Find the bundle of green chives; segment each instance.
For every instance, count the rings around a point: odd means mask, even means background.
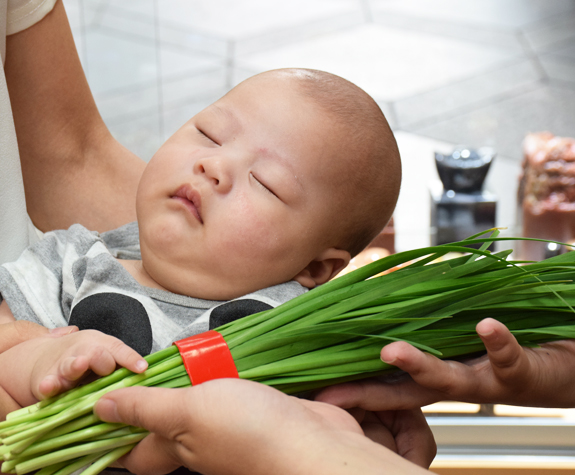
[[[240,377],[264,383],[288,393],[294,393],[385,373],[394,369],[379,359],[380,349],[389,342],[405,341],[442,358],[470,355],[484,349],[474,326],[483,318],[491,317],[503,322],[523,345],[575,337],[575,251],[536,263],[507,261],[511,250],[492,254],[486,250],[492,242],[518,238],[498,238],[495,230],[489,238],[480,238],[484,233],[457,243],[413,250],[392,255],[338,278],[276,308],[246,317],[218,328],[229,346]],[[117,388],[138,385],[176,388],[190,386],[190,380],[175,346],[147,356],[149,369],[141,375],[122,369],[88,384],[10,414],[0,425],[2,472],[22,474],[37,470],[40,475],[66,475],[86,466],[83,475],[94,475],[132,449],[147,433],[139,428],[101,422],[91,413],[95,402],[105,393]],[[451,251],[471,254],[441,262],[436,261]],[[391,273],[378,275],[398,266],[404,266]],[[482,244],[480,250],[467,247]]]

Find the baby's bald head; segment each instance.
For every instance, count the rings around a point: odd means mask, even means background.
[[[261,75],[272,75],[284,80],[292,81],[304,97],[309,99],[324,111],[332,120],[326,121],[326,125],[333,128],[333,138],[338,142],[337,153],[333,157],[331,170],[324,177],[334,182],[334,205],[344,212],[337,213],[335,236],[338,241],[334,245],[355,255],[371,242],[389,221],[397,201],[401,180],[401,162],[395,138],[379,106],[365,91],[343,78],[323,71],[304,69],[284,69],[265,72]]]
[[[223,97],[194,116],[165,143],[148,163],[138,190],[137,205],[143,268],[156,283],[173,292],[211,300],[229,300],[269,286],[293,280],[311,289],[332,278],[376,236],[390,218],[398,196],[401,168],[395,140],[379,107],[365,92],[346,80],[324,72],[298,69],[272,71],[254,76],[235,87]]]

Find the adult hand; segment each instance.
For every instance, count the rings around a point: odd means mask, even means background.
[[[182,465],[208,475],[251,475],[281,473],[285,475],[306,473],[327,474],[361,474],[381,473],[382,467],[395,474],[409,474],[428,473],[364,436],[358,423],[347,412],[330,405],[290,397],[274,389],[253,382],[242,380],[221,379],[208,382],[193,388],[171,389],[135,387],[111,392],[102,397],[95,407],[96,414],[105,421],[118,421],[148,429],[151,433],[120,461],[132,472],[141,475],[153,475],[166,473]]]
[[[428,468],[435,457],[437,449],[433,434],[420,408],[410,409],[411,410],[383,411],[366,411],[361,421],[361,427],[365,435],[372,440],[388,448],[407,460],[424,468]]]
[[[572,369],[575,365],[575,340],[559,341],[542,345],[538,348],[522,348],[506,327],[493,319],[485,319],[478,324],[476,329],[488,352],[485,356],[465,363],[443,360],[422,352],[404,342],[393,343],[383,348],[381,355],[383,360],[406,372],[411,376],[392,383],[382,382],[374,379],[327,388],[318,395],[317,400],[331,403],[343,408],[360,407],[370,410],[399,409],[418,407],[442,400],[453,400],[477,403],[502,403],[516,405],[548,407],[575,407],[575,376]]]

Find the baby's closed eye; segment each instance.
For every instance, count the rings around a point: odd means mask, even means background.
[[[257,183],[257,185],[270,194],[276,197],[278,196],[274,193],[274,192],[252,173],[250,173],[251,178]]]
[[[201,136],[208,140],[212,143],[217,145],[221,145],[217,142],[210,136],[202,130],[198,128],[196,128],[196,129]]]

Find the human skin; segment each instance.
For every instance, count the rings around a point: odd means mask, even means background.
[[[112,137],[99,115],[79,61],[62,4],[58,1],[52,12],[37,24],[7,38],[7,59],[5,68],[20,152],[28,211],[35,225],[43,231],[66,228],[75,223],[100,231],[108,230],[135,219],[135,199],[137,186],[145,164]],[[303,285],[310,288],[327,280],[344,266],[348,257],[340,252],[334,254],[329,249],[336,246],[329,242],[322,242],[322,249],[303,249],[299,254],[284,246],[282,252],[260,249],[268,252],[267,257],[296,256],[296,260],[288,266],[260,266],[256,270],[264,285],[244,279],[246,265],[253,261],[246,255],[243,263],[223,262],[220,246],[211,257],[221,260],[202,276],[206,287],[196,296],[214,299],[232,298],[256,289],[296,278]],[[156,257],[156,266],[152,261],[170,236],[161,233],[160,249],[154,249],[154,242],[141,248],[150,260],[147,271],[135,262],[127,265],[131,272],[140,271],[135,277],[140,281],[184,294],[190,294],[190,284],[169,283],[181,269],[181,263],[163,264]],[[303,149],[304,143],[319,151],[324,171],[341,169],[333,162],[325,163],[327,149],[336,151],[341,144],[341,127],[326,128],[330,122],[323,113],[321,122],[308,131],[308,136],[284,134],[283,139],[294,138],[291,150],[286,146],[284,152],[291,152],[295,146]],[[306,124],[311,124],[311,119],[299,114],[296,106],[279,97],[275,103],[286,107],[289,117],[297,121],[290,125],[281,113],[266,117],[274,124],[287,129],[305,119]],[[254,251],[264,238],[282,236],[278,232],[266,234],[265,225],[259,235],[238,234],[237,238],[245,237],[244,245]],[[212,284],[209,274],[218,272],[219,277],[230,275],[232,269],[240,278],[232,290],[218,279],[218,288]],[[335,200],[330,209],[332,222],[341,223],[347,208]],[[298,239],[317,243],[317,229],[303,229]],[[244,201],[242,211],[254,214],[253,202]],[[256,149],[270,148],[268,140],[250,144]],[[203,290],[220,288],[220,295],[212,295]],[[313,108],[307,103],[299,112],[310,112]],[[312,131],[321,133],[311,144],[310,138]],[[323,235],[329,237],[331,226],[325,227]],[[311,157],[311,150],[305,150],[301,157]],[[194,289],[198,278],[189,280]],[[301,126],[289,132],[303,132]],[[321,114],[317,108],[312,113],[316,117]],[[180,245],[191,247],[187,239]],[[261,217],[257,224],[268,224]],[[263,253],[257,255],[260,261],[264,260]],[[173,142],[164,151],[175,146]]]
[[[36,25],[8,38],[6,72],[21,156],[28,211],[34,223],[43,231],[66,228],[76,222],[99,231],[111,229],[134,219],[136,188],[145,164],[114,140],[99,115],[79,62],[62,4],[58,2],[52,12]],[[257,254],[260,264],[255,270],[261,282],[248,282],[255,277],[246,271],[255,261],[246,255],[241,263],[229,262],[233,259],[214,243],[213,265],[203,266],[202,273],[185,283],[173,282],[175,273],[182,271],[182,262],[161,264],[159,256],[153,264],[155,255],[164,251],[165,240],[174,237],[153,233],[159,247],[154,250],[154,241],[142,246],[143,253],[149,258],[148,271],[137,262],[125,265],[143,285],[157,286],[188,295],[200,279],[204,289],[194,296],[216,299],[232,298],[256,289],[296,278],[303,285],[310,288],[327,280],[346,264],[348,257],[342,252],[331,252],[330,248],[338,248],[329,242],[322,242],[322,248],[296,250],[291,246],[276,246]],[[327,150],[336,151],[342,142],[334,135],[341,127],[326,128],[333,122],[309,104],[299,109],[284,98],[276,97],[274,103],[286,107],[287,116],[274,112],[270,124],[283,127],[283,139],[297,137],[284,152],[292,152],[294,147],[313,146],[300,156],[310,158],[312,149],[320,152],[324,172],[332,169],[341,170],[334,161],[326,163]],[[260,217],[253,222],[251,233],[237,233],[235,241],[223,246],[234,252],[245,236],[243,244],[255,255],[264,238],[283,237],[278,231],[270,232],[267,221],[254,212],[253,201],[238,202],[236,208]],[[299,240],[317,243],[318,234],[328,238],[333,226],[324,226],[323,233],[318,233],[318,221],[314,219],[312,228],[299,227]],[[334,200],[330,209],[332,222],[341,223],[346,207]],[[306,124],[314,126],[308,130],[296,126],[304,115],[297,112],[309,112],[321,117],[320,123],[312,123],[311,118],[305,118]],[[278,262],[277,257],[288,259],[290,253],[297,258],[288,266],[282,263],[273,267],[261,264],[266,257]],[[230,276],[233,269],[240,279],[231,288],[220,278]],[[257,139],[267,138],[251,145],[255,149],[269,148],[269,136],[263,138],[260,132]],[[218,274],[218,286],[212,285],[211,273]],[[208,289],[222,289],[219,295],[210,294]],[[174,149],[174,140],[161,149]],[[188,238],[179,246],[190,248]],[[298,120],[289,125],[287,117]],[[320,134],[310,141],[312,132]],[[322,204],[310,199],[309,204]],[[184,276],[189,272],[189,268],[179,275]],[[332,191],[323,200],[334,196]],[[329,216],[321,215],[324,223]],[[297,106],[305,102],[298,98]]]
[[[350,260],[349,251],[337,247],[341,229],[339,216],[347,212],[341,190],[350,161],[341,151],[350,145],[339,137],[339,127],[329,114],[301,94],[295,75],[284,72],[268,72],[249,79],[191,119],[160,148],[146,167],[138,189],[137,208],[143,264],[140,270],[161,286],[176,293],[215,300],[226,300],[293,279],[309,288],[322,284],[337,274]]]
[[[418,407],[442,400],[453,400],[476,403],[498,403],[542,407],[575,407],[575,388],[573,374],[575,363],[575,340],[567,340],[544,344],[537,348],[522,348],[503,324],[493,319],[486,319],[477,324],[477,331],[487,350],[486,356],[468,362],[444,361],[421,351],[404,342],[396,342],[384,347],[381,353],[382,359],[408,373],[411,377],[392,383],[370,380],[336,386],[322,390],[316,399],[346,408],[359,407],[370,410],[404,409]]]
[[[25,188],[27,210],[35,225],[43,231],[66,228],[75,223],[80,223],[91,229],[105,231],[135,220],[135,199],[137,187],[145,163],[125,148],[111,136],[98,112],[79,60],[63,5],[59,0],[50,14],[34,26],[6,38],[6,61],[4,67],[17,136]],[[32,338],[48,334],[57,337],[70,332],[70,327],[50,330],[27,321],[9,321],[0,325],[0,352],[4,351]],[[21,407],[0,387],[0,419],[4,419],[6,414]]]
[[[45,231],[64,228],[78,222],[92,229],[104,231],[134,220],[136,188],[145,164],[111,137],[97,111],[78,58],[62,4],[58,1],[52,13],[35,26],[7,38],[7,59],[5,68],[22,160],[28,210],[37,227]],[[458,389],[456,376],[467,369],[448,363],[437,362],[400,342],[386,347],[385,353],[396,352],[398,366],[402,365],[420,380],[419,386],[408,386],[400,394],[394,389],[383,394],[391,394],[389,402],[397,407],[446,398],[456,398],[459,393],[464,399],[475,396],[473,383]],[[564,368],[573,368],[573,349],[570,344],[556,343],[530,360],[537,374],[546,369],[546,379],[552,388],[554,378],[564,386],[569,376]],[[4,349],[45,330],[38,327],[22,329],[23,322],[2,325],[0,344]],[[573,406],[571,391],[548,391],[546,396],[564,394],[564,399],[556,404]],[[381,393],[361,389],[361,397],[381,403]],[[488,368],[481,373],[472,368],[474,377],[490,376],[492,370]],[[520,368],[517,374],[525,378],[525,365],[511,365]],[[432,382],[416,374],[434,375]],[[546,405],[540,390],[538,404]],[[516,347],[511,354],[520,355]],[[507,400],[512,401],[507,388]]]
[[[140,374],[147,368],[147,362],[134,350],[115,338],[94,330],[73,331],[58,337],[50,333],[27,340],[7,350],[0,354],[0,364],[3,369],[0,373],[0,386],[20,406],[30,405],[42,399],[62,392],[76,385],[82,376],[91,371],[97,375],[102,376],[112,373],[118,364]]]
[[[145,163],[113,138],[99,114],[79,60],[62,2],[58,1],[52,10],[44,19],[27,29],[7,37],[5,71],[17,137],[25,188],[27,210],[35,225],[42,231],[67,228],[79,222],[88,228],[103,232],[135,220],[135,201],[137,186]]]
[[[40,336],[49,336],[56,338],[66,335],[72,332],[77,331],[77,327],[63,327],[51,330],[31,322],[25,321],[15,321],[17,322],[0,323],[0,353],[1,353],[21,343]],[[0,386],[0,420],[4,420],[7,414],[22,407]]]
[[[103,420],[113,422],[119,421],[148,429],[152,433],[136,446],[121,462],[130,471],[139,475],[154,475],[168,472],[181,465],[208,475],[253,475],[279,473],[286,475],[315,473],[320,474],[416,474],[429,472],[365,437],[359,424],[346,412],[332,406],[287,396],[274,389],[250,381],[224,379],[211,381],[192,388],[169,390],[158,388],[128,388],[106,394],[95,406],[95,413]],[[417,422],[417,427],[424,430],[412,432],[414,446],[428,449],[421,461],[428,466],[435,453],[435,446],[424,420],[424,428]]]

